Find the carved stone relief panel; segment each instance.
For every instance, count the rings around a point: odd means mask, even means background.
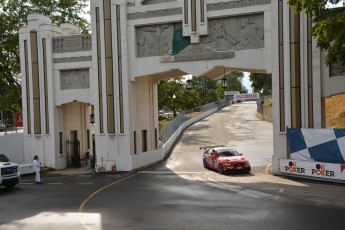
[[[60,71],[60,88],[61,90],[72,89],[85,89],[90,88],[89,71],[89,69],[78,69],[74,70],[64,70]]]
[[[160,24],[162,25],[157,25],[138,27],[136,29],[137,52],[137,56],[140,57],[159,56],[166,55],[170,53],[172,49],[172,44],[174,25],[172,24]]]
[[[263,14],[256,14],[254,15],[239,16],[235,17],[221,18],[209,20],[209,35],[201,38],[201,43],[217,51],[234,50],[255,49],[260,48],[264,48],[264,19]]]
[[[137,57],[163,56],[165,57],[160,59],[165,61],[204,60],[224,58],[230,58],[234,57],[234,51],[249,49],[253,49],[264,48],[264,18],[262,13],[258,14],[232,17],[213,19],[209,20],[208,27],[209,35],[201,37],[200,44],[190,44],[190,37],[183,37],[182,28],[182,23],[166,24],[138,27],[136,29]],[[194,57],[187,58],[187,54]],[[174,56],[175,58],[170,58],[167,56]]]
[[[218,3],[211,3],[207,5],[207,10],[210,11],[220,10],[237,8],[253,6],[269,4],[271,4],[271,0],[238,0],[236,1],[230,1]]]
[[[78,57],[69,57],[59,58],[55,58],[53,59],[53,63],[62,63],[77,62],[81,62],[92,61],[92,56],[80,56]]]
[[[142,5],[148,5],[153,4],[164,3],[178,1],[176,0],[143,0],[141,1]]]
[[[182,13],[182,7],[180,7],[176,8],[167,9],[148,11],[144,12],[140,12],[128,13],[127,15],[127,19],[130,20],[141,19],[157,17],[170,16],[177,15],[181,15]]]
[[[164,56],[160,58],[160,62],[162,63],[175,62],[184,62],[191,61],[206,60],[227,59],[233,58],[236,56],[235,55],[234,51],[228,51],[218,52],[209,48],[202,44],[191,44],[182,51],[176,55],[172,56]]]
[[[75,36],[71,36],[59,37],[53,38],[53,52],[55,53],[68,52],[85,51],[90,50],[92,49],[91,36],[92,35],[73,35]]]

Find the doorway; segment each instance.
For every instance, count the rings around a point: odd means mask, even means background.
[[[70,131],[71,145],[71,156],[72,166],[76,168],[80,167],[80,141],[78,139],[78,134],[77,130],[72,130],[74,131]]]

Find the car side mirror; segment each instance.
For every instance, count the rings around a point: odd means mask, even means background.
[[[243,154],[244,153],[240,153],[241,157]]]

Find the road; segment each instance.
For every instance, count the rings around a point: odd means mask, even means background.
[[[272,179],[272,183],[260,180],[263,167],[267,165],[272,155],[272,124],[257,119],[255,115],[255,104],[244,103],[230,106],[191,126],[184,134],[167,161],[146,170],[120,177],[114,175],[54,177],[44,179],[45,184],[37,186],[29,182],[21,184],[12,192],[0,190],[1,203],[0,217],[0,229],[97,229],[101,230],[114,229],[263,229],[343,229],[344,208],[312,203],[268,192],[283,179]],[[221,144],[233,146],[245,155],[253,164],[252,174],[221,175],[215,171],[204,169],[202,165],[200,146],[213,144]]]

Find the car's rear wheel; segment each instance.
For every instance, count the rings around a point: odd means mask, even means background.
[[[203,160],[203,164],[204,168],[207,168],[207,164],[206,160]]]
[[[221,175],[222,174],[224,173],[223,168],[223,167],[220,163],[218,166],[218,171]]]

